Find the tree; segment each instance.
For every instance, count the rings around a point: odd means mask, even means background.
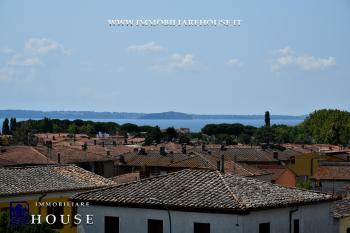
[[[94,129],[93,125],[89,124],[85,125],[84,125],[80,127],[80,132],[88,135],[93,135],[94,133]]]
[[[263,129],[264,140],[267,144],[268,146],[270,143],[272,134],[270,124],[270,115],[269,111],[266,111],[265,114],[265,122],[264,131]]]
[[[12,133],[16,130],[17,124],[16,118],[11,118],[10,121],[10,130]]]
[[[339,144],[344,146],[349,145],[350,141],[350,112],[333,109],[324,109],[313,112],[309,115],[300,126],[304,131],[305,134],[311,137],[314,143]]]
[[[269,111],[266,111],[265,114],[265,126],[266,128],[270,128],[270,115]]]
[[[162,133],[159,127],[160,126],[157,126],[153,128],[152,131],[151,131],[147,133],[145,139],[145,143],[143,144],[148,145],[152,145],[150,144],[155,143],[159,144],[161,142],[163,134]]]
[[[25,121],[27,122],[20,122],[22,123],[18,125],[16,131],[13,132],[13,138],[15,142],[15,143],[19,144],[34,145],[37,143],[33,134],[33,130],[31,125],[29,121]]]
[[[11,133],[10,131],[9,122],[8,118],[5,118],[3,122],[2,129],[2,134],[7,135]]]
[[[74,135],[78,133],[78,128],[76,124],[75,123],[71,123],[73,124],[70,124],[67,131],[69,131],[67,132]]]
[[[166,137],[167,141],[172,141],[178,137],[178,134],[174,127],[168,127],[166,130]]]
[[[190,139],[186,134],[180,133],[178,139],[179,137],[179,144],[185,144],[183,143],[187,144],[190,143]]]

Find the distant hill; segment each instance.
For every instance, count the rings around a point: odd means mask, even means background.
[[[264,119],[264,115],[211,115],[193,114],[189,114],[178,112],[168,111],[170,112],[154,113],[148,113],[150,114],[142,113],[114,112],[105,112],[83,111],[46,111],[24,110],[0,110],[0,118],[11,117],[21,118],[26,119],[40,119],[46,117],[50,118],[65,119],[182,119],[186,120],[193,119],[255,119]],[[289,120],[293,119],[298,120],[303,120],[307,117],[306,115],[300,116],[276,115],[272,115],[270,119],[279,120]]]
[[[0,118],[10,117],[23,118],[27,119],[32,118],[45,118],[43,117],[62,119],[136,119],[144,115],[143,113],[136,113],[114,112],[105,112],[83,111],[44,111],[22,110],[0,110]]]
[[[170,111],[171,112],[156,113],[146,114],[138,118],[141,119],[193,119],[193,117],[191,115],[183,113]]]

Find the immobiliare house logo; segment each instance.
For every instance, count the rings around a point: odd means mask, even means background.
[[[13,226],[18,226],[25,225],[29,224],[30,217],[29,204],[26,202],[10,202],[10,224]]]

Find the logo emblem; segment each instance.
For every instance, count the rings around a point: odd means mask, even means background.
[[[10,224],[16,226],[25,225],[29,224],[29,204],[26,202],[10,202]]]

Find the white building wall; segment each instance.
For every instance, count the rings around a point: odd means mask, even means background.
[[[172,233],[193,233],[193,222],[210,223],[211,233],[258,233],[258,223],[270,222],[271,233],[289,233],[289,211],[296,208],[284,208],[282,209],[275,209],[259,211],[255,211],[247,215],[203,213],[171,211]],[[94,225],[88,225],[84,223],[78,226],[78,233],[104,233],[104,216],[115,216],[119,218],[120,233],[147,233],[147,219],[156,219],[163,220],[163,233],[169,233],[169,219],[167,210],[158,210],[135,208],[112,207],[102,206],[91,206],[87,207],[79,207],[78,213],[84,215],[89,214],[93,214]],[[299,207],[298,211],[293,214],[293,218],[300,218],[300,233],[330,233],[337,232],[336,227],[333,222],[333,218],[330,212],[330,202],[321,204]]]

